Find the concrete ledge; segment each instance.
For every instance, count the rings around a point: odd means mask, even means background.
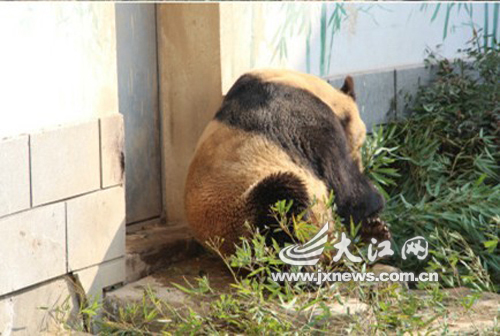
[[[112,314],[116,314],[120,307],[124,307],[130,304],[141,303],[145,290],[151,290],[164,302],[178,309],[179,313],[186,312],[188,307],[201,314],[205,311],[206,306],[210,302],[210,298],[194,298],[175,287],[172,283],[176,283],[185,286],[187,281],[192,284],[196,283],[196,279],[202,274],[209,274],[210,278],[210,282],[216,289],[229,292],[234,279],[219,257],[205,253],[202,253],[195,257],[188,258],[177,262],[171,262],[168,266],[154,272],[150,275],[128,284],[122,287],[107,293],[104,301],[106,310]]]
[[[420,86],[425,86],[430,84],[436,75],[436,69],[432,68],[427,69],[423,66],[415,66],[406,68],[396,69],[396,74],[397,90],[396,94],[397,98],[397,115],[402,116],[406,115],[410,112],[408,107],[414,103],[416,95]]]
[[[414,97],[417,92],[420,85],[428,85],[435,77],[435,69],[427,68],[422,64],[418,64],[413,66],[362,73],[356,73],[351,75],[354,80],[355,91],[357,96],[357,102],[361,117],[365,123],[368,132],[371,132],[374,126],[387,122],[389,118],[396,116],[403,116],[409,113],[407,106],[406,97]],[[342,86],[346,75],[331,77],[325,79],[334,87],[338,89]],[[411,105],[413,100],[408,98]]]
[[[122,284],[125,277],[125,258],[121,256],[121,258],[106,262],[99,265],[87,268],[79,271],[75,273],[86,296],[90,300],[103,298],[103,289],[120,284]]]
[[[136,231],[128,233],[126,239],[126,283],[132,282],[149,275],[155,271],[174,262],[188,258],[198,254],[203,249],[194,239],[186,226],[179,226],[169,227],[164,225],[154,224],[149,224]]]

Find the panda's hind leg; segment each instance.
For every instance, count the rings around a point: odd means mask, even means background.
[[[258,228],[260,232],[266,236],[266,243],[270,245],[273,239],[281,246],[288,242],[293,242],[289,234],[282,230],[278,221],[272,215],[271,207],[281,200],[293,201],[291,208],[287,215],[297,215],[307,209],[310,201],[306,187],[304,183],[296,174],[289,172],[277,172],[266,177],[256,184],[252,188],[248,193],[246,199],[246,204],[250,222]],[[293,227],[289,227],[288,230],[293,236]]]

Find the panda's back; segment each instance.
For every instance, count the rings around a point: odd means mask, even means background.
[[[226,96],[221,107],[201,137],[188,173],[185,196],[187,219],[197,239],[202,242],[215,236],[223,237],[227,242],[223,249],[230,252],[234,243],[238,242],[240,237],[245,235],[244,221],[257,223],[268,220],[269,206],[281,199],[293,199],[295,210],[297,214],[315,199],[326,201],[331,190],[335,190],[336,202],[348,217],[355,191],[359,191],[360,172],[350,155],[346,137],[341,121],[329,105],[310,91],[280,82],[267,81],[253,74],[245,74],[235,83]],[[318,202],[312,213],[326,212],[324,208],[325,202]]]
[[[216,120],[212,120],[202,136],[189,170],[186,185],[185,201],[187,217],[197,239],[202,242],[214,236],[221,236],[230,241],[237,241],[239,237],[245,235],[243,224],[248,219],[248,207],[256,207],[246,202],[248,194],[262,181],[273,174],[286,172],[298,176],[303,183],[306,196],[304,202],[310,201],[313,197],[328,198],[328,190],[324,183],[319,179],[308,169],[294,162],[289,155],[273,142],[263,136],[242,130]],[[325,211],[322,206],[317,204],[318,212]],[[261,210],[269,212],[269,207],[265,205]]]
[[[339,119],[332,109],[316,96],[307,90],[279,83],[265,81],[251,73],[241,77],[228,92],[220,109],[214,118],[223,124],[246,133],[262,137],[272,142],[292,160],[297,164],[309,170],[331,188],[335,185],[335,176],[338,171],[344,171],[348,173],[351,169],[350,162],[343,159],[349,155],[345,134]],[[337,157],[336,162],[330,162]]]

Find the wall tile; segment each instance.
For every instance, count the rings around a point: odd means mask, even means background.
[[[125,258],[121,258],[106,262],[99,265],[87,268],[76,272],[76,274],[87,296],[96,298],[97,297],[102,298],[103,294],[101,289],[121,283],[125,281]]]
[[[419,86],[424,86],[429,85],[432,80],[434,79],[436,74],[435,69],[427,69],[423,66],[416,67],[396,69],[397,95],[397,112],[398,116],[402,116],[406,115],[410,112],[408,106],[410,106],[414,103],[414,99],[418,91]]]
[[[63,199],[94,190],[99,189],[100,185],[99,145],[98,122],[94,121],[75,125],[42,131],[31,135],[32,175],[33,205],[38,205]]]
[[[30,188],[29,165],[29,136],[21,136],[21,137],[3,140],[0,140],[0,217],[9,214],[26,209],[30,207]]]
[[[20,292],[0,299],[0,334],[5,335],[28,335],[40,335],[42,332],[46,335],[69,335],[68,330],[62,330],[61,320],[71,322],[71,318],[75,318],[79,308],[73,284],[70,278],[65,276]],[[64,305],[68,309],[63,313],[56,314],[61,321],[57,321],[55,310]]]
[[[99,191],[67,201],[68,259],[69,271],[77,270],[94,265],[123,256],[125,253],[125,207],[124,190],[122,186]]]
[[[64,203],[59,203],[34,209],[0,219],[0,295],[8,293],[46,280],[64,274],[66,270],[65,218]]]

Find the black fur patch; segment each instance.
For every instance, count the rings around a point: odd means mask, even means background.
[[[282,247],[287,242],[292,242],[291,237],[279,227],[279,224],[271,215],[270,207],[278,201],[282,200],[293,201],[289,215],[298,215],[306,209],[310,201],[304,184],[295,174],[288,172],[273,174],[265,178],[254,187],[250,192],[247,199],[248,210],[252,217],[250,220],[262,233],[266,235],[266,243],[271,244],[273,237]],[[293,234],[293,226],[289,228],[291,234]]]
[[[233,127],[264,136],[278,145],[298,164],[308,168],[320,179],[325,182],[329,190],[334,190],[339,215],[348,220],[351,216],[356,224],[357,223],[380,212],[385,204],[382,197],[355,164],[349,154],[346,137],[339,119],[326,104],[308,91],[278,83],[267,83],[254,76],[248,74],[241,77],[230,90],[225,98],[221,108],[216,115],[216,119]]]

